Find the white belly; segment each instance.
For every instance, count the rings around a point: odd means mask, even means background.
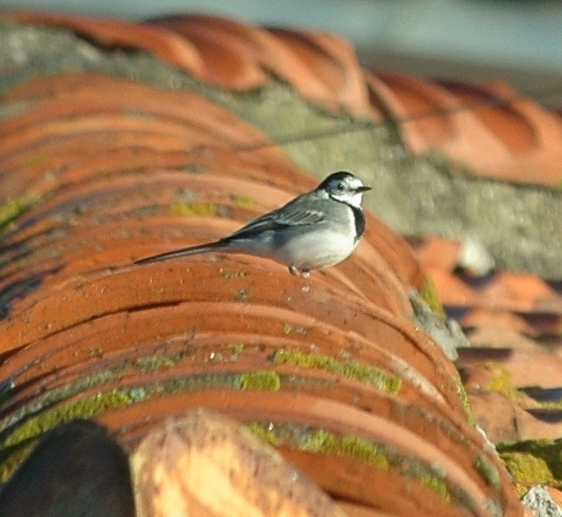
[[[331,266],[337,264],[349,257],[355,249],[357,245],[352,236],[347,237],[339,233],[335,233],[327,230],[323,231],[312,232],[293,237],[275,251],[274,259],[288,266],[294,266],[300,270],[308,270]]]

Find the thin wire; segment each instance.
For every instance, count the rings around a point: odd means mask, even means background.
[[[548,89],[528,94],[517,94],[501,97],[492,93],[483,94],[481,98],[455,107],[439,108],[421,112],[402,118],[389,116],[383,121],[368,120],[358,121],[343,127],[329,128],[316,131],[308,131],[304,133],[287,134],[273,138],[265,142],[261,142],[230,148],[234,152],[244,152],[253,151],[268,147],[279,146],[315,140],[350,133],[370,130],[390,124],[399,125],[421,120],[431,117],[448,115],[467,111],[471,111],[487,107],[504,106],[520,101],[532,101],[539,102],[554,95],[562,94],[562,88]]]

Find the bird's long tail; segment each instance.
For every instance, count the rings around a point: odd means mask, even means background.
[[[137,260],[134,264],[147,264],[180,257],[217,251],[224,251],[228,246],[228,241],[224,240],[220,240],[215,242],[207,244],[199,245],[162,253]]]

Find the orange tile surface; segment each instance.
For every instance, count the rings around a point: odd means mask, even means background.
[[[344,40],[333,35],[316,31],[271,28],[267,29],[213,16],[193,15],[170,16],[143,23],[136,23],[104,19],[91,19],[61,14],[22,12],[0,12],[0,19],[67,27],[103,45],[140,49],[152,53],[171,65],[184,69],[203,81],[229,89],[247,91],[269,83],[273,74],[283,79],[305,98],[333,112],[344,112],[378,121],[395,121],[404,144],[417,155],[437,149],[457,163],[468,166],[474,174],[516,182],[556,186],[562,179],[559,164],[562,160],[562,117],[529,99],[523,98],[503,83],[480,84],[438,83],[399,74],[362,70],[352,47]]]
[[[31,205],[3,231],[0,270],[2,300],[0,376],[18,387],[3,404],[0,425],[9,440],[16,440],[27,415],[47,413],[63,420],[68,411],[94,417],[132,448],[167,418],[203,406],[274,433],[281,453],[331,496],[359,504],[352,513],[379,512],[390,515],[464,515],[491,516],[489,502],[500,505],[505,515],[521,515],[521,508],[506,471],[480,434],[471,426],[461,400],[457,371],[438,346],[410,321],[409,288],[425,280],[408,244],[369,214],[365,236],[357,252],[340,266],[317,272],[304,282],[273,262],[253,257],[209,255],[142,266],[133,265],[134,259],[180,246],[217,238],[314,185],[315,181],[299,172],[278,149],[267,147],[248,156],[229,152],[231,144],[267,137],[229,112],[190,92],[169,92],[93,73],[39,79],[15,87],[0,100],[2,106],[23,101],[25,110],[0,122],[0,131],[10,134],[0,145],[0,190],[13,198],[31,198]],[[474,465],[484,456],[498,476],[492,484]],[[428,474],[441,480],[439,491],[423,482]]]
[[[22,105],[20,112],[0,120],[0,188],[3,203],[13,198],[30,205],[2,230],[0,252],[0,376],[18,387],[3,404],[0,426],[10,441],[35,411],[65,416],[68,408],[79,408],[103,423],[132,448],[167,419],[203,405],[271,433],[281,453],[338,502],[349,515],[492,516],[496,506],[507,516],[523,514],[508,474],[482,435],[471,425],[459,395],[459,373],[434,342],[412,323],[408,289],[424,286],[428,271],[447,310],[469,329],[476,347],[461,352],[459,367],[477,420],[493,440],[559,435],[561,426],[552,412],[545,416],[540,397],[560,386],[562,366],[555,346],[544,346],[546,336],[558,341],[562,327],[562,286],[530,275],[493,271],[481,277],[462,263],[459,242],[427,237],[411,246],[370,214],[365,236],[355,255],[337,267],[314,273],[306,283],[272,262],[252,257],[209,255],[139,267],[133,261],[147,255],[217,238],[315,185],[274,145],[247,153],[233,153],[231,148],[269,141],[267,136],[225,109],[187,90],[171,92],[97,73],[42,77],[15,86],[0,97],[0,108]],[[562,119],[531,101],[519,98],[505,85],[442,84],[399,75],[362,70],[350,45],[336,36],[311,31],[259,28],[210,16],[179,16],[139,23],[23,12],[2,14],[0,18],[67,27],[105,46],[144,50],[206,82],[244,92],[269,83],[273,73],[291,85],[302,97],[329,110],[379,121],[395,120],[404,143],[417,155],[435,148],[481,175],[526,183],[559,184],[562,153]],[[495,476],[476,468],[485,459]]]

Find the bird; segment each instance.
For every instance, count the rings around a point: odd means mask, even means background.
[[[356,248],[365,229],[365,216],[361,205],[363,193],[370,190],[359,178],[347,171],[338,171],[329,175],[313,190],[299,196],[277,209],[258,217],[230,235],[213,242],[170,251],[137,260],[134,264],[147,264],[191,255],[215,252],[244,254],[267,258],[287,266],[292,274],[307,278],[311,270],[333,266],[347,259]]]

